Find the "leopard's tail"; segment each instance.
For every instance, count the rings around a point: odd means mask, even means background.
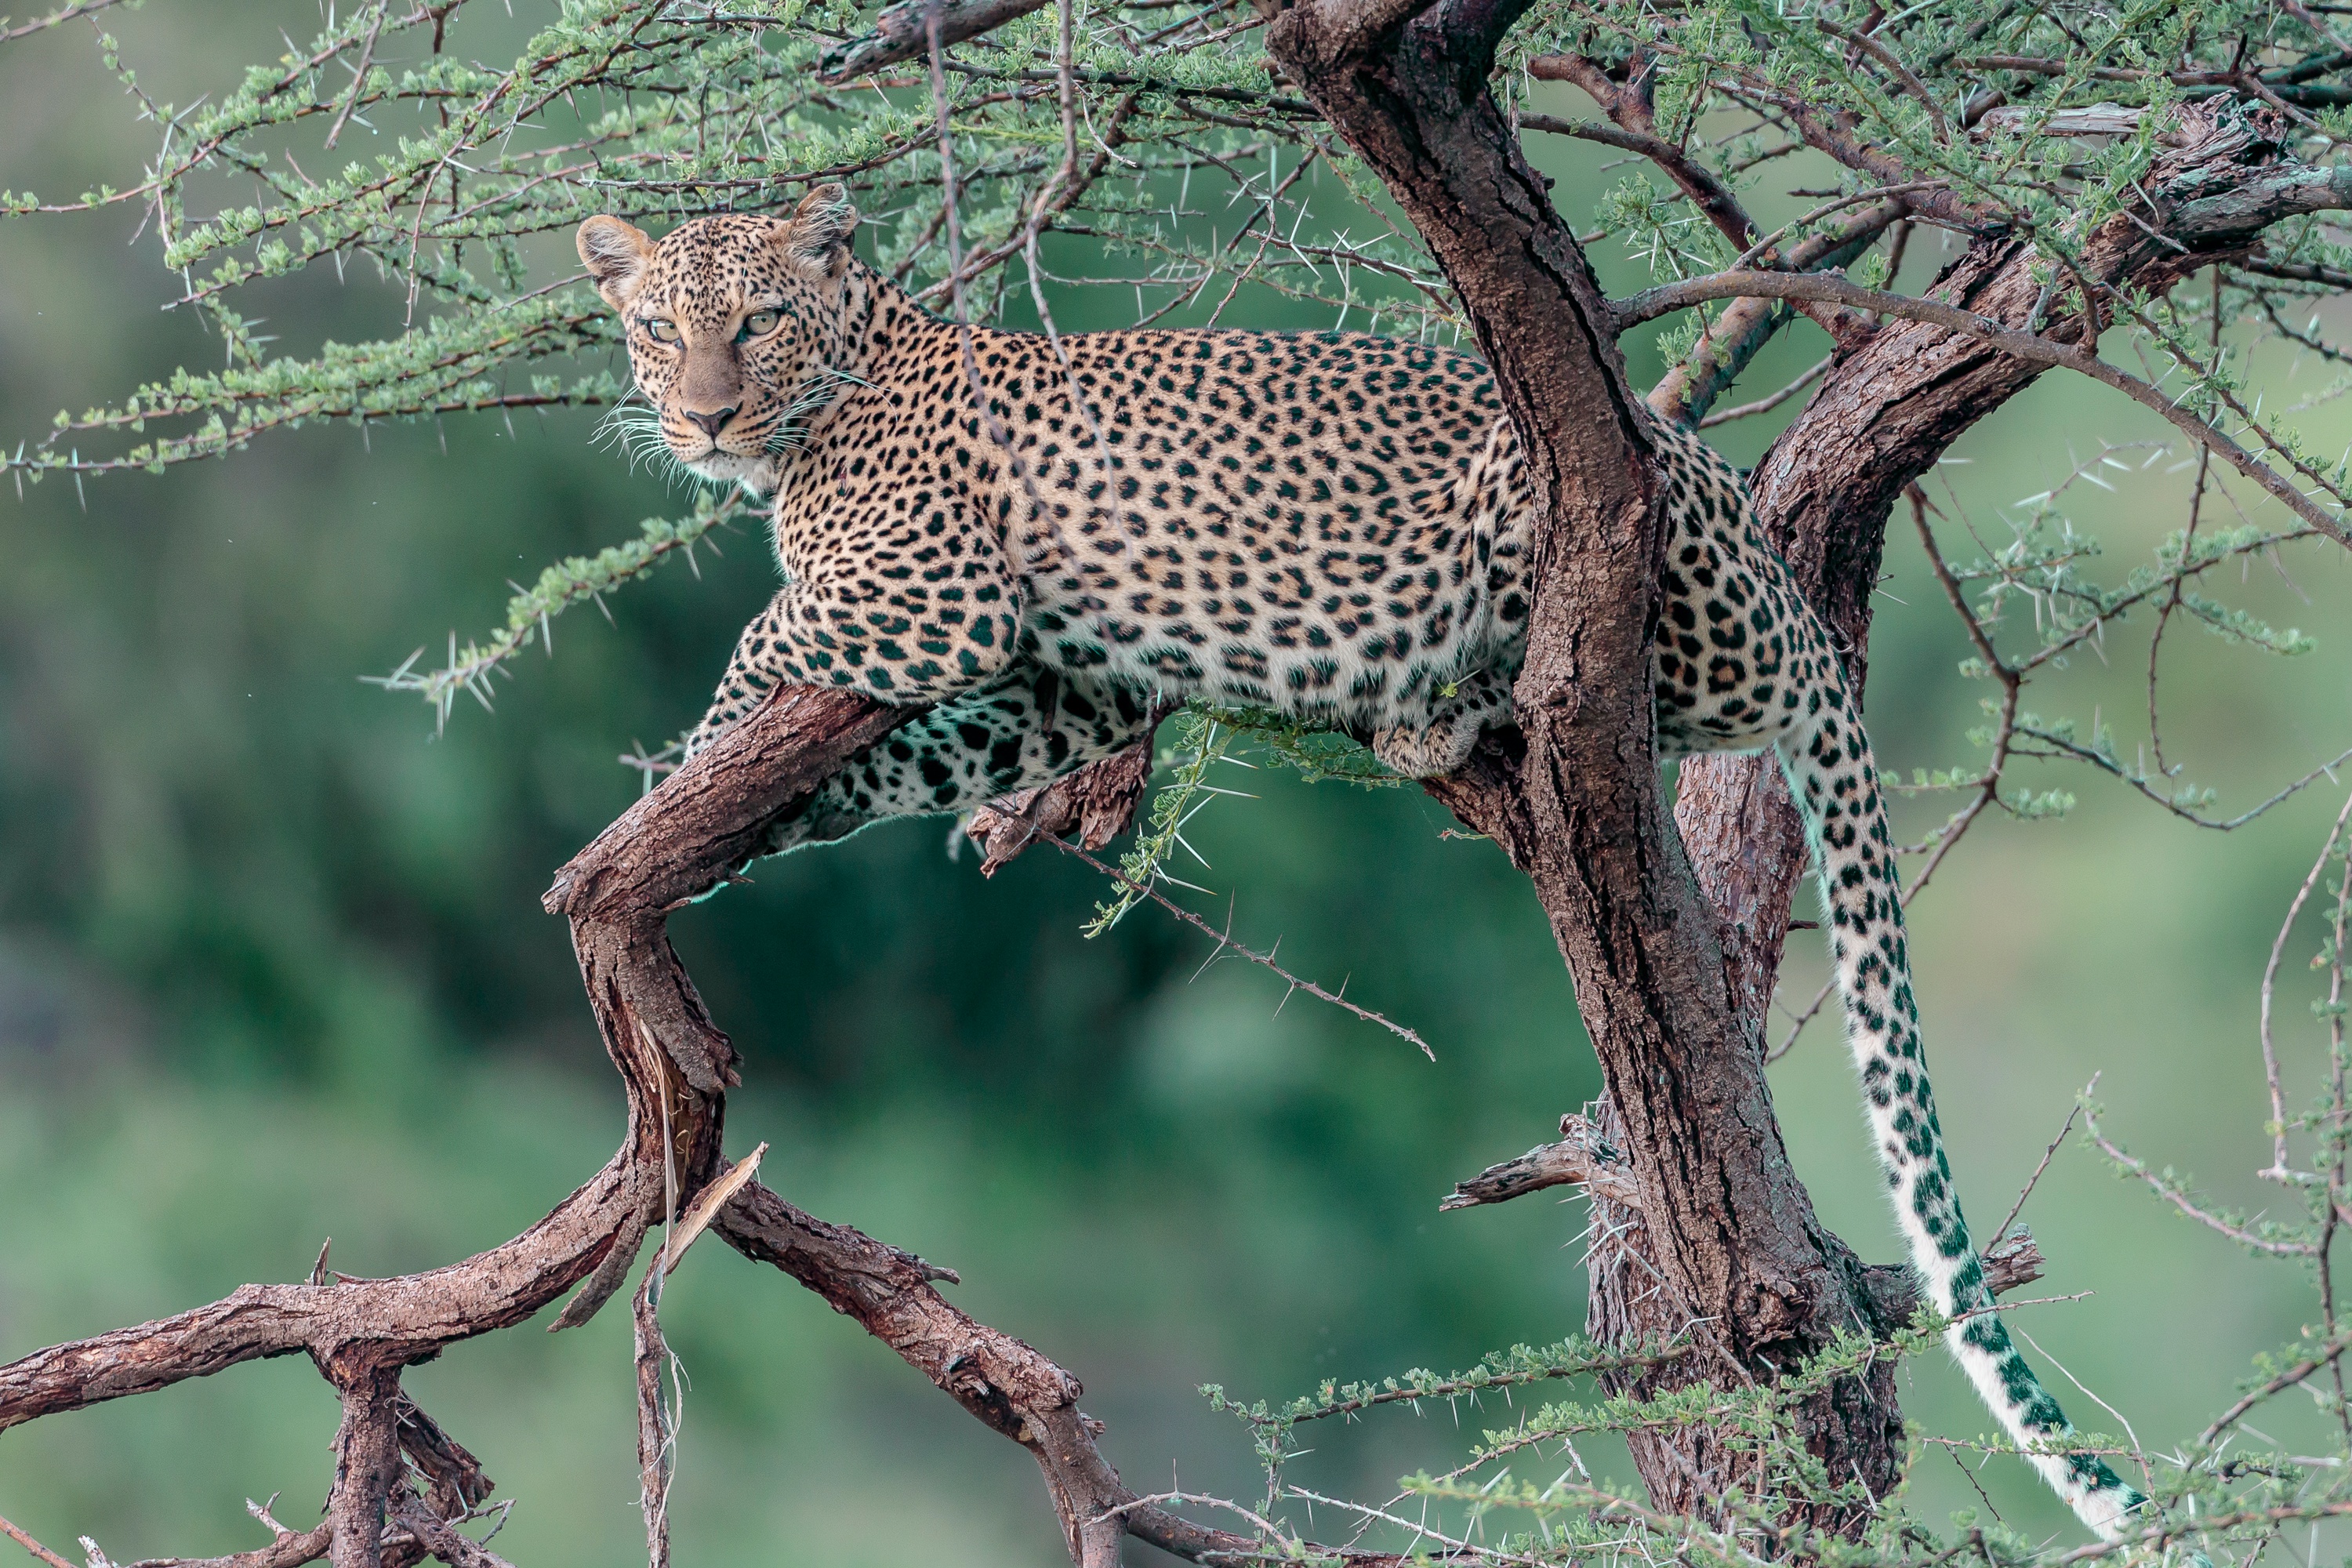
[[[1780,742],[1780,754],[1812,845],[1850,1047],[1862,1081],[1871,1131],[1926,1299],[1952,1321],[1946,1342],[1987,1404],[2049,1485],[2103,1538],[2115,1539],[2147,1500],[2096,1455],[2061,1447],[2075,1429],[2012,1342],[1997,1312],[1954,1188],[1926,1068],[1891,837],[1869,742],[1842,690],[1831,688],[1822,711]]]

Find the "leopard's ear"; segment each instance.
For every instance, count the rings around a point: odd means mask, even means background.
[[[637,289],[654,257],[656,245],[648,236],[630,224],[610,216],[597,216],[583,221],[576,234],[577,249],[599,294],[616,310],[623,308]]]
[[[837,277],[846,262],[859,215],[845,186],[835,182],[814,186],[800,203],[793,217],[779,230],[779,241],[790,258],[829,278]]]

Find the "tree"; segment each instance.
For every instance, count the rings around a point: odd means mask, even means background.
[[[848,177],[878,223],[877,261],[964,321],[1028,310],[1055,333],[1050,255],[1128,268],[1145,321],[1266,288],[1422,336],[1466,329],[1493,365],[1549,504],[1517,729],[1429,791],[1529,878],[1552,924],[1610,1094],[1562,1142],[1465,1185],[1469,1201],[1580,1180],[1600,1221],[1591,1324],[1603,1342],[1502,1355],[1470,1373],[1250,1410],[1276,1502],[1292,1429],[1376,1404],[1589,1374],[1616,1401],[1544,1411],[1486,1458],[1591,1429],[1623,1432],[1651,1500],[1644,1509],[1580,1480],[1525,1493],[1453,1473],[1416,1484],[1425,1500],[1531,1510],[1536,1536],[1451,1543],[1457,1556],[1504,1561],[1635,1549],[1739,1557],[2033,1555],[1998,1530],[1942,1541],[1885,1506],[1907,1463],[1894,1368],[1930,1339],[1901,1270],[1867,1268],[1815,1219],[1772,1115],[1764,1028],[1804,845],[1776,772],[1745,760],[1685,766],[1670,826],[1654,762],[1647,655],[1664,547],[1655,481],[1618,340],[1678,313],[1652,411],[1700,424],[1771,337],[1802,316],[1830,337],[1830,357],[1764,405],[1820,384],[1751,478],[1759,507],[1860,675],[1886,521],[1906,503],[1995,695],[1985,764],[1923,784],[1957,795],[1912,891],[1986,813],[2054,810],[2004,776],[2013,758],[2066,756],[2215,826],[2160,752],[2156,653],[2176,616],[2284,654],[2305,643],[2199,591],[2215,566],[2292,547],[2343,547],[2347,475],[2262,411],[2250,358],[2264,340],[2338,354],[2300,315],[2348,278],[2326,216],[2352,203],[2337,163],[2352,48],[2311,8],[1775,10],[1731,0],[1672,8],[1337,0],[1186,13],[1004,3],[898,7],[868,20],[798,6],[607,0],[568,5],[508,69],[459,63],[454,5],[364,6],[212,104],[144,106],[164,131],[157,163],[137,184],[66,203],[0,197],[17,216],[140,204],[231,360],[88,412],[8,462],[26,479],[186,463],[290,426],[577,405],[623,405],[611,374],[509,375],[611,345],[605,317],[531,242],[606,207],[640,218],[787,206],[815,181]],[[666,913],[738,872],[812,785],[908,717],[841,694],[792,689],[676,773],[560,873],[547,907],[569,917],[589,997],[630,1098],[630,1133],[612,1163],[524,1237],[460,1265],[404,1279],[252,1287],[209,1309],[37,1352],[0,1370],[0,1426],[296,1350],[312,1355],[344,1408],[329,1518],[247,1562],[494,1561],[453,1529],[484,1500],[478,1465],[400,1393],[400,1368],[574,1293],[558,1323],[577,1324],[618,1293],[650,1234],[664,1239],[635,1297],[647,1533],[663,1562],[667,1464],[658,1281],[704,1228],[810,1285],[1038,1460],[1076,1561],[1114,1563],[1128,1534],[1200,1562],[1392,1552],[1308,1545],[1260,1509],[1210,1527],[1128,1489],[1098,1451],[1070,1374],[948,1304],[921,1260],[794,1210],[719,1151],[733,1056],[664,935]],[[2091,580],[2056,516],[1978,563],[1948,564],[1920,482],[1958,437],[2048,370],[2088,376],[2170,421],[2198,475],[2176,542],[2117,586]],[[2346,1511],[2336,1459],[2218,1460],[2252,1402],[2336,1373],[2344,1348],[2328,1267],[2344,1197],[2340,940],[2323,945],[2333,1070],[2317,1110],[2291,1117],[2274,1068],[2275,1176],[2310,1206],[2301,1227],[2227,1215],[2135,1164],[2170,1202],[2257,1249],[2315,1260],[2321,1321],[2191,1453],[2146,1464],[2162,1512],[2122,1547],[2260,1551],[2283,1524]],[[565,610],[691,549],[743,502],[711,496],[625,545],[549,569],[492,637],[383,682],[449,710]],[[277,359],[237,305],[277,279],[329,261],[369,260],[404,298],[409,324],[384,342]],[[2148,626],[2150,768],[2021,706],[2026,684],[2133,616]],[[996,864],[1036,840],[1096,847],[1134,811],[1150,759],[1131,756],[974,823]],[[1162,860],[1222,735],[1254,734],[1312,769],[1356,766],[1262,715],[1187,716],[1177,779],[1116,878],[1118,904],[1162,894]],[[1577,136],[1647,160],[1580,237],[1519,151],[1526,133]],[[1837,184],[1795,221],[1765,233],[1742,183],[1801,152]],[[294,159],[363,117],[404,129],[399,151],[314,180]],[[1604,236],[1650,260],[1655,286],[1611,300],[1586,254]],[[1930,228],[1966,242],[1937,278],[1900,289],[1910,237]],[[1525,108],[1534,81],[1572,83],[1606,119],[1571,121]],[[2340,817],[2288,922],[2325,879],[2345,920]],[[258,182],[253,203],[191,216],[210,175]],[[2206,515],[2222,499],[2271,507],[2231,528]],[[2100,352],[2113,342],[2167,369],[2133,374]],[[1227,235],[1206,202],[1214,187],[1248,215]]]

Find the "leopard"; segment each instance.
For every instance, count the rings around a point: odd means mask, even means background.
[[[1260,710],[1358,737],[1394,773],[1428,780],[1461,767],[1483,735],[1512,721],[1512,683],[1527,650],[1538,496],[1491,370],[1470,352],[1357,332],[1156,328],[1038,335],[944,320],[852,252],[860,216],[843,186],[814,185],[790,216],[720,212],[685,221],[659,240],[609,215],[582,224],[576,245],[593,288],[618,316],[652,436],[685,472],[746,489],[766,506],[782,586],[741,636],[688,751],[700,751],[784,682],[840,689],[920,713],[830,778],[765,847],[791,851],[898,817],[962,814],[1134,745],[1172,703]],[[2113,1540],[2147,1500],[2089,1451],[2003,1326],[1959,1202],[1927,1068],[1885,788],[1836,646],[1762,531],[1741,475],[1691,432],[1652,421],[1669,541],[1651,653],[1658,756],[1775,752],[1805,822],[1846,1029],[1875,1152],[1914,1266],[1960,1366],[2031,1464],[2090,1529]]]

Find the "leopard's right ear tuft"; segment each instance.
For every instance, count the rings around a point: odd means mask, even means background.
[[[656,253],[655,241],[635,226],[610,216],[597,216],[583,221],[576,234],[577,249],[599,294],[617,310],[635,295]]]
[[[860,216],[844,184],[830,182],[814,186],[799,205],[793,216],[778,232],[785,254],[795,261],[830,278],[838,276],[850,253],[850,244]]]

